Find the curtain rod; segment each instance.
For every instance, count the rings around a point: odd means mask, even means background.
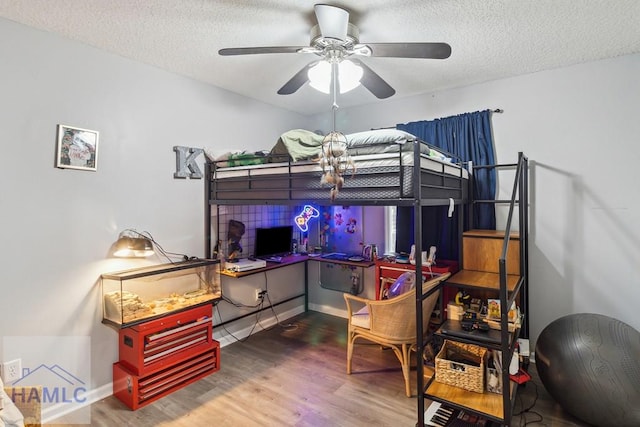
[[[499,108],[495,108],[497,109],[490,109],[489,111],[493,113],[497,113],[499,114],[504,113],[504,110]],[[392,129],[396,129],[396,127],[394,126],[388,126],[390,127],[372,128],[369,130],[375,130]]]

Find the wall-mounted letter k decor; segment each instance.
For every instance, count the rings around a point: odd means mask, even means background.
[[[174,174],[174,178],[186,178],[199,179],[203,177],[202,172],[195,161],[198,156],[203,153],[203,149],[180,146],[174,146],[173,149],[176,153],[176,171]]]

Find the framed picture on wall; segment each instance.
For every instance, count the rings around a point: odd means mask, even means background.
[[[59,124],[57,128],[57,144],[56,167],[93,171],[97,171],[98,144],[99,140],[99,132],[97,131]]]

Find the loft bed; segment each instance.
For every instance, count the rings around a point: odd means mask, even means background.
[[[211,256],[213,243],[220,240],[212,236],[212,208],[227,205],[297,205],[316,203],[323,205],[378,206],[412,206],[414,213],[414,237],[416,254],[422,252],[422,232],[421,211],[423,206],[457,206],[459,237],[461,241],[464,220],[462,207],[470,206],[472,175],[470,165],[445,153],[412,135],[395,129],[382,129],[346,135],[346,156],[344,161],[354,166],[343,173],[344,182],[338,193],[332,198],[331,185],[322,182],[329,166],[322,161],[324,137],[305,131],[295,130],[282,135],[268,153],[225,155],[216,159],[208,154],[205,169],[205,234],[205,254]],[[422,257],[416,257],[415,269],[418,273],[422,268]],[[422,368],[418,374],[418,386],[423,385]],[[419,412],[423,413],[424,401],[419,399]],[[423,352],[421,342],[417,352]],[[423,320],[418,319],[416,324],[421,325]],[[425,298],[429,295],[423,295],[416,298]]]
[[[467,202],[470,174],[463,162],[457,161],[447,153],[443,153],[412,135],[395,129],[383,129],[346,135],[346,155],[342,159],[346,169],[343,174],[344,183],[333,200],[330,196],[331,185],[322,182],[322,177],[327,173],[328,167],[322,160],[322,136],[295,132],[294,137],[287,139],[287,133],[283,134],[267,156],[244,157],[239,166],[232,166],[228,158],[208,161],[206,167],[208,204],[300,204],[314,201],[325,204],[376,205],[414,205],[416,201],[425,206],[459,204]]]
[[[344,182],[336,196],[331,198],[331,185],[322,182],[322,177],[327,171],[327,165],[322,162],[322,137],[304,134],[304,138],[288,140],[284,133],[269,153],[218,159],[207,156],[205,190],[206,203],[205,222],[206,237],[205,250],[207,255],[212,254],[212,242],[217,241],[212,235],[212,207],[223,205],[302,205],[308,203],[317,203],[322,205],[379,206],[412,206],[414,211],[414,240],[416,253],[422,253],[422,233],[421,210],[423,206],[457,206],[459,237],[461,241],[464,224],[463,207],[471,206],[472,182],[471,165],[456,159],[412,135],[395,129],[379,130],[346,135],[348,159],[344,159],[355,167],[343,174]],[[419,421],[424,417],[424,400],[418,398]],[[418,364],[418,386],[423,388],[422,364]],[[421,257],[416,257],[415,268],[418,273],[422,268]],[[421,353],[424,345],[420,341],[417,351]],[[417,300],[427,298],[429,294],[417,296]],[[417,324],[422,325],[420,309]],[[420,326],[418,336],[423,333]]]

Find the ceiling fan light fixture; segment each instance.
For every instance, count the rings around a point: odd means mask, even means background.
[[[287,53],[313,54],[320,58],[308,63],[298,71],[276,92],[280,95],[292,95],[308,82],[317,90],[329,94],[338,95],[338,89],[333,87],[340,86],[339,92],[344,93],[356,87],[360,84],[378,99],[387,99],[397,92],[387,82],[357,57],[436,59],[447,59],[451,54],[451,46],[441,42],[384,42],[360,44],[360,33],[357,26],[349,22],[349,12],[341,7],[318,3],[314,6],[317,24],[311,27],[309,46],[277,46],[226,48],[218,50],[222,56]],[[334,73],[339,75],[338,80],[330,78]],[[345,61],[349,57],[352,63]]]
[[[359,66],[348,60],[342,60],[338,65],[338,73],[340,93],[345,93],[353,89],[359,85],[363,75],[363,69]],[[322,60],[308,70],[309,85],[319,91],[328,94],[330,93],[331,78],[332,68],[330,63],[326,60]]]

